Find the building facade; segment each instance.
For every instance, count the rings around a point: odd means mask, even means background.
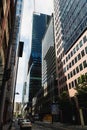
[[[87,36],[87,9],[86,11],[87,2],[86,0],[82,1],[70,0],[62,1],[64,0],[54,0],[54,19],[55,37],[55,41],[56,59],[56,66],[57,74],[59,85],[58,90],[59,88],[59,94],[65,90],[67,90],[69,91],[69,95],[72,96],[74,95],[76,91],[72,88],[75,88],[76,84],[78,81],[78,76],[79,78],[81,74],[85,74],[87,72],[86,63],[87,65],[87,60],[86,58],[87,54],[86,50]]]
[[[6,121],[12,118],[13,110],[14,94],[16,83],[17,72],[18,62],[19,44],[20,32],[21,14],[23,1],[17,0],[18,1],[11,0],[13,1],[7,0],[9,1],[3,0],[1,1],[0,2],[0,35],[0,47],[1,45],[0,51],[2,59],[1,62],[2,65],[0,67],[3,66],[4,70],[3,72],[1,68],[1,70],[2,76],[3,74],[2,83],[0,89],[1,89],[1,93],[0,98],[2,101],[0,105],[0,126],[1,128],[1,123],[6,123]],[[4,120],[3,118],[4,116]]]
[[[29,90],[29,102],[32,102],[32,98],[34,97],[41,87],[41,65],[42,49],[42,43],[41,45],[42,40],[46,27],[46,16],[42,14],[38,15],[37,14],[33,14],[33,23],[32,38],[31,52],[31,56],[30,60],[32,60],[32,62],[30,68],[30,75]]]
[[[40,104],[42,107],[42,111],[41,111],[44,116],[43,115],[43,120],[47,118],[47,116],[50,122],[52,117],[51,116],[52,114],[51,107],[53,103],[57,103],[58,99],[58,88],[56,80],[56,62],[55,51],[54,36],[54,23],[53,16],[50,16],[50,20],[48,24],[47,29],[43,38],[42,43],[42,86],[44,91],[43,98],[44,99],[42,104]]]
[[[66,122],[72,122],[73,116],[74,114],[75,123],[80,123],[81,121],[81,116],[79,112],[78,101],[78,100],[79,99],[75,98],[76,90],[76,85],[77,87],[79,77],[83,74],[83,75],[87,74],[87,32],[87,1],[85,0],[81,1],[77,0],[64,0],[66,1],[60,0],[54,0],[54,25],[55,39],[55,43],[56,61],[56,73],[59,86],[58,87],[58,94],[60,98],[64,92],[68,93],[69,97],[68,98],[72,100],[73,99],[72,103],[71,108],[70,107],[68,104],[64,107],[60,109],[61,113],[60,114],[60,120]],[[82,115],[85,123],[87,123],[87,121],[85,117],[86,113],[86,109],[82,109]],[[70,110],[70,114],[69,111],[69,109]],[[62,117],[61,115],[62,112]],[[67,116],[68,113],[68,118]]]

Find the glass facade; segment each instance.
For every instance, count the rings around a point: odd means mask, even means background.
[[[43,87],[46,83],[47,85],[50,84],[51,76],[53,75],[55,78],[56,74],[55,76],[56,72],[56,68],[55,55],[54,40],[53,25],[53,19],[52,17],[49,23],[48,27],[42,42],[42,85]]]
[[[61,24],[62,31],[62,35],[64,50],[65,52],[69,50],[67,49],[71,49],[70,48],[75,42],[84,31],[85,29],[86,31],[87,25],[87,0],[58,0],[59,12],[58,16],[60,20]]]
[[[29,92],[29,101],[32,101],[32,99],[39,90],[41,87],[41,65],[42,49],[42,39],[46,29],[46,15],[41,14],[39,15],[33,14],[33,23],[32,38],[32,43],[31,50],[32,64],[30,70],[30,77]]]

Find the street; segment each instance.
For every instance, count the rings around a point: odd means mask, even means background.
[[[32,130],[87,130],[87,126],[84,127],[71,125],[66,125],[59,123],[54,122],[53,124],[51,123],[49,123],[37,121],[38,122],[33,123],[32,126]],[[10,130],[20,130],[20,125],[19,127],[18,122],[16,119],[12,126],[12,129]]]
[[[51,128],[53,127],[49,125],[48,127],[43,125],[35,124],[32,125],[32,130],[70,130],[66,128],[59,128],[61,127],[57,128],[59,127],[55,128]],[[16,123],[15,128],[11,129],[14,130],[20,130],[20,128]]]

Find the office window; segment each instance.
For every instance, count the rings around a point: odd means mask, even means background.
[[[82,64],[79,65],[80,71],[84,69],[83,68]]]
[[[70,79],[70,74],[68,74],[68,79]]]
[[[78,74],[79,70],[78,65],[76,68],[76,71]]]
[[[75,69],[73,71],[73,75],[75,75],[76,74]]]
[[[87,47],[85,47],[85,51],[87,55]]]
[[[76,78],[74,81],[75,86],[76,88],[77,82]]]
[[[71,89],[71,83],[69,83],[69,89]]]
[[[83,49],[81,52],[82,58],[85,54],[84,50]]]
[[[70,73],[71,78],[73,75],[72,70]]]
[[[76,46],[76,49],[78,52],[79,48],[78,43]]]
[[[71,68],[71,61],[69,64],[69,68]]]
[[[74,64],[74,60],[72,60],[72,67]]]
[[[78,60],[82,59],[81,58],[80,52],[78,55]]]
[[[67,65],[67,71],[69,69],[69,65]]]
[[[71,50],[71,58],[73,56],[73,52]]]
[[[83,43],[82,44],[82,39],[79,43],[79,46],[82,47]]]
[[[83,38],[83,42],[86,43],[87,39],[86,34]]]
[[[75,57],[75,63],[77,63],[77,57]]]
[[[83,63],[84,68],[86,68],[87,66],[86,59]]]
[[[72,80],[72,87],[74,87],[74,82]]]
[[[74,55],[76,53],[76,49],[74,47],[73,51]]]

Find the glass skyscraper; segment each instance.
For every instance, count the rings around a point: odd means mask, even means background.
[[[60,25],[58,25],[58,33],[61,27],[62,37],[64,49],[65,52],[69,50],[67,49],[71,49],[70,48],[80,36],[85,30],[86,28],[87,30],[87,0],[54,0],[55,2],[54,6],[55,6],[56,15],[55,19],[59,18],[57,19],[59,19],[57,23],[57,25],[60,21]]]
[[[32,38],[32,42],[31,51],[31,55],[32,63],[30,69],[30,78],[29,93],[29,100],[31,103],[32,99],[39,90],[41,87],[41,65],[42,49],[42,39],[46,29],[46,15],[40,14],[41,15],[33,14],[33,23]]]

